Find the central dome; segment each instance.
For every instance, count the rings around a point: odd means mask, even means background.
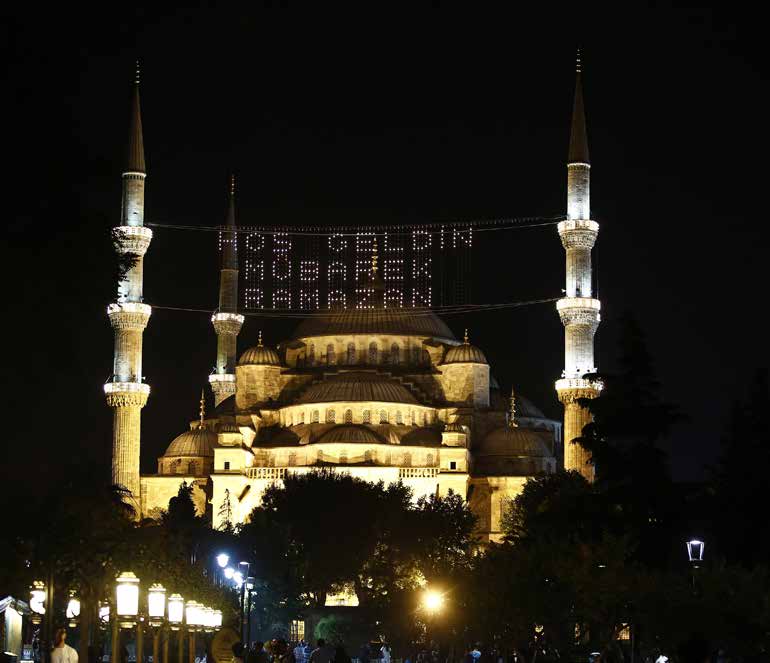
[[[430,337],[456,344],[456,338],[444,321],[427,308],[371,308],[369,309],[349,309],[335,310],[310,314],[297,328],[292,336],[292,340],[318,336],[340,336],[356,334],[393,334],[411,336]]]
[[[297,400],[297,403],[319,403],[341,401],[364,402],[368,401],[377,402],[390,402],[408,404],[418,404],[417,399],[403,384],[374,373],[352,372],[346,372],[326,377],[322,382],[314,383],[307,387]]]

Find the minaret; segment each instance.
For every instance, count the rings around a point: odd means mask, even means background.
[[[590,219],[590,166],[582,88],[580,54],[578,50],[576,83],[567,168],[568,172],[567,193],[567,218],[558,224],[558,230],[566,255],[566,296],[557,302],[557,309],[565,329],[565,367],[561,379],[556,382],[557,395],[564,406],[564,469],[578,471],[589,480],[593,480],[593,467],[588,463],[589,455],[580,445],[571,442],[582,434],[582,428],[591,421],[590,413],[578,404],[578,398],[596,398],[601,387],[600,383],[583,378],[585,374],[597,372],[594,362],[594,336],[600,320],[600,301],[592,297],[591,251],[598,235],[599,224]]]
[[[237,238],[235,223],[235,177],[231,176],[229,192],[229,201],[225,229],[222,233],[222,258],[220,274],[219,302],[217,311],[212,315],[212,321],[217,337],[217,360],[215,372],[208,377],[215,399],[215,405],[219,405],[224,400],[235,393],[236,386],[235,377],[236,349],[237,336],[244,322],[244,316],[237,313],[238,281]]]
[[[122,177],[122,205],[120,225],[112,229],[116,249],[127,269],[118,282],[116,302],[110,304],[107,311],[115,338],[113,374],[104,387],[107,403],[114,410],[113,429],[112,482],[130,491],[136,506],[140,504],[140,437],[141,411],[148,399],[150,387],[142,381],[142,337],[151,313],[151,307],[143,302],[143,258],[152,239],[152,231],[144,226],[144,191],[146,174],[139,93],[139,69],[138,62],[133,89],[127,161]]]

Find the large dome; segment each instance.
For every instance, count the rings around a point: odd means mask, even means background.
[[[337,425],[319,437],[315,442],[319,443],[370,444],[383,444],[386,442],[370,429],[362,425]]]
[[[356,334],[392,334],[414,336],[431,337],[450,342],[456,342],[456,338],[446,324],[429,309],[401,308],[374,308],[370,309],[344,309],[310,314],[297,328],[292,336],[293,340],[318,336],[340,336]]]
[[[553,456],[546,442],[547,434],[532,430],[516,427],[495,429],[485,437],[475,454],[479,456],[510,456],[519,457],[523,456],[543,458]]]
[[[165,452],[164,457],[214,457],[213,447],[217,441],[217,435],[207,428],[201,428],[199,427],[181,434],[172,441]]]
[[[369,401],[378,402],[388,402],[410,404],[419,404],[417,399],[403,384],[385,377],[376,373],[354,372],[346,372],[326,377],[322,382],[311,384],[300,395],[296,403],[318,403],[342,401],[363,402]]]

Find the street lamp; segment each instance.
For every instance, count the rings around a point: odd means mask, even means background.
[[[69,620],[67,625],[71,628],[77,627],[77,625],[81,607],[79,599],[77,598],[74,590],[70,590],[68,603],[66,609],[66,618]]]
[[[705,547],[705,543],[699,539],[689,539],[686,543],[688,558],[696,569],[703,560],[703,556]]]
[[[225,553],[220,553],[216,558],[218,564],[220,568],[224,569],[228,565],[229,559],[229,555]]]
[[[153,663],[157,663],[160,659],[160,630],[163,624],[166,610],[166,588],[157,582],[149,587],[147,600],[148,606],[147,612],[149,623],[153,631]]]
[[[233,579],[235,572],[234,568],[230,567],[226,567],[224,570],[224,574],[225,578],[229,580]]]
[[[46,593],[44,581],[39,580],[34,580],[30,588],[30,601],[29,606],[32,613],[32,620],[33,624],[40,624],[42,620],[42,615],[44,615],[46,611],[45,604]]]
[[[223,616],[221,610],[217,609],[213,611],[213,623],[215,630],[219,630],[222,626]]]
[[[138,613],[139,601],[139,578],[132,572],[128,571],[120,574],[117,579],[116,592],[117,615],[121,622],[121,626],[125,628],[129,628],[135,624]]]
[[[182,596],[176,593],[169,596],[168,601],[168,620],[172,630],[178,630],[183,622],[184,616],[184,610],[185,602]]]
[[[443,609],[445,599],[443,594],[435,590],[427,590],[423,597],[423,606],[428,613],[434,615]]]
[[[105,601],[100,601],[98,611],[99,620],[104,624],[108,623],[110,619],[110,606],[109,602]]]
[[[245,597],[245,587],[244,580],[248,575],[250,565],[248,561],[241,561],[239,564],[239,571],[234,576],[240,590],[240,636],[242,641],[245,641],[244,625]]]
[[[196,632],[203,624],[203,614],[204,606],[193,600],[188,600],[186,606],[185,610],[189,636],[189,663],[194,663],[195,659],[196,645],[196,640],[195,636]]]

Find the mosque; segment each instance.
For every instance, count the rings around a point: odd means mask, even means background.
[[[257,345],[237,352],[237,338],[245,318],[238,310],[238,255],[236,241],[223,242],[218,306],[211,319],[216,336],[216,371],[208,378],[215,402],[214,412],[204,411],[175,439],[157,461],[157,474],[139,475],[141,411],[151,393],[142,376],[142,336],[152,311],[142,298],[144,257],[153,235],[144,224],[144,188],[146,176],[138,80],[134,84],[127,165],[123,177],[122,219],[114,234],[119,253],[130,255],[130,268],[119,283],[116,301],[107,308],[115,339],[113,374],[104,387],[107,403],[114,410],[112,481],[129,489],[142,516],[157,517],[184,481],[193,485],[197,510],[210,517],[213,527],[246,521],[266,488],[288,475],[325,467],[370,481],[404,482],[416,496],[454,492],[466,498],[478,521],[479,534],[486,540],[500,540],[501,517],[508,501],[519,493],[527,479],[566,467],[593,478],[585,451],[572,441],[591,418],[577,399],[595,397],[602,385],[583,377],[595,371],[592,340],[600,319],[600,302],[592,297],[591,253],[599,227],[590,217],[589,194],[590,169],[579,60],[567,165],[567,215],[557,228],[566,254],[566,289],[556,308],[565,328],[565,368],[555,387],[564,408],[564,422],[551,420],[523,395],[502,393],[484,353],[466,334],[461,339],[430,309],[386,307],[374,244],[370,276],[371,304],[368,308],[326,309],[305,317],[288,339],[259,338]],[[232,185],[223,236],[235,238],[235,191]]]

